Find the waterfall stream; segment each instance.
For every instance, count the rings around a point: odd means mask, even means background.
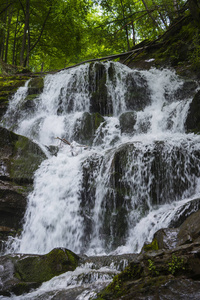
[[[103,117],[100,125],[92,131],[92,137],[84,138],[82,132],[85,118],[94,114],[96,110],[91,103],[95,93],[100,89],[95,76],[95,63],[92,68],[89,64],[60,72],[54,75],[47,75],[44,80],[44,90],[34,101],[35,105],[33,111],[28,113],[20,109],[28,91],[28,83],[14,95],[4,119],[4,123],[7,128],[14,128],[14,131],[29,138],[40,145],[48,157],[37,170],[34,177],[34,189],[29,195],[23,230],[21,237],[9,240],[7,252],[35,253],[40,254],[46,253],[57,247],[65,247],[79,254],[94,255],[104,255],[133,253],[139,252],[145,242],[150,242],[157,229],[169,227],[172,221],[182,213],[189,202],[200,196],[199,184],[200,172],[199,155],[200,137],[193,134],[186,134],[184,126],[191,99],[180,92],[184,83],[173,71],[151,69],[147,71],[132,70],[118,63],[103,63],[107,102],[101,102],[98,113]],[[76,275],[66,273],[41,287],[50,294],[57,284],[64,288],[67,281],[73,287],[78,284],[71,278]],[[144,100],[132,99],[133,81],[138,94],[143,95]],[[71,142],[75,141],[73,151],[70,146],[59,142],[56,137],[64,138]],[[77,299],[88,299],[93,296],[92,292],[81,292]],[[58,149],[57,155],[52,155],[48,149],[53,146]],[[104,280],[99,274],[97,282],[111,280],[109,276],[104,275]],[[128,130],[122,123],[130,119],[132,124]],[[35,293],[23,299],[35,299],[39,294]],[[88,143],[87,147],[78,147],[81,143]],[[44,299],[52,299],[45,294]]]

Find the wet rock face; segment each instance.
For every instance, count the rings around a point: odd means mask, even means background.
[[[0,180],[0,225],[2,228],[2,232],[7,230],[3,230],[3,227],[14,229],[15,229],[19,228],[22,224],[22,220],[25,212],[26,206],[26,199],[27,189],[18,185],[3,181]]]
[[[185,126],[187,131],[190,132],[199,132],[200,130],[200,91],[198,91],[194,97],[190,105],[189,111],[186,119]]]
[[[49,253],[45,255],[13,255],[11,256],[7,255],[0,258],[0,270],[1,280],[0,291],[0,295],[9,295],[13,292],[17,295],[19,295],[29,291],[32,288],[38,287],[41,283],[49,280],[53,277],[61,274],[68,271],[72,271],[78,266],[79,257],[68,249],[60,248],[56,248]]]
[[[190,215],[199,210],[200,210],[200,199],[198,198],[193,200],[192,200],[188,202],[179,208],[174,216],[173,220],[170,222],[169,227],[172,228],[177,228],[183,224],[183,223]]]
[[[108,94],[107,86],[106,85],[107,77],[107,73],[106,69],[104,65],[100,63],[90,64],[89,77],[89,91],[91,95],[90,103],[91,102],[90,110],[93,114],[97,112],[104,116],[105,115],[111,115],[113,114],[113,110],[111,98]]]
[[[99,113],[95,113],[91,114],[87,112],[85,112],[82,117],[82,118],[77,120],[74,129],[74,134],[73,139],[79,143],[87,145],[91,145],[93,140],[95,136],[95,133],[97,129],[104,120],[104,119]]]
[[[89,90],[91,99],[90,100],[91,104],[90,109],[91,112],[97,112],[104,116],[105,115],[112,115],[115,108],[113,106],[112,99],[109,90],[109,84],[111,83],[114,88],[117,88],[118,83],[117,78],[119,75],[113,64],[111,63],[108,69],[101,63],[90,64],[89,75]],[[147,83],[146,79],[139,74],[140,73],[134,72],[136,73],[128,73],[123,80],[126,87],[126,92],[124,96],[125,103],[127,110],[131,111],[139,111],[143,109],[151,103],[150,92]]]
[[[0,161],[1,171],[0,176],[19,183],[33,183],[33,175],[36,170],[41,163],[46,157],[45,155],[39,146],[31,141],[27,138],[13,133],[4,128],[0,127],[0,147],[1,145],[0,152],[1,156]]]
[[[22,222],[26,208],[27,199],[26,198],[33,182],[33,175],[41,163],[46,157],[42,150],[34,143],[27,138],[18,135],[4,128],[0,127],[0,216],[1,236],[3,241],[11,231],[14,236],[18,230],[22,228]]]
[[[150,93],[146,80],[139,73],[135,73],[133,77],[133,73],[129,73],[126,78],[127,94],[126,92],[125,99],[126,105],[128,110],[138,111],[142,110],[151,103]]]
[[[120,129],[122,134],[124,133],[129,134],[133,133],[134,129],[134,125],[135,125],[137,120],[137,116],[135,112],[133,111],[129,112],[126,112],[121,114],[119,118],[120,125]]]

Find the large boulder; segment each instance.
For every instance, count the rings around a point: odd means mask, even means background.
[[[0,257],[0,272],[1,278],[0,291],[0,295],[10,296],[12,292],[19,295],[29,291],[30,289],[35,288],[39,286],[44,282],[49,280],[53,277],[61,274],[68,271],[74,271],[78,264],[79,257],[71,251],[67,249],[61,248],[54,248],[50,253],[43,255],[38,255],[18,254],[8,255]]]
[[[200,210],[194,212],[193,213],[191,209],[189,216],[187,218],[186,215],[188,214],[185,214],[185,221],[177,228],[163,228],[159,230],[154,234],[153,241],[150,243],[143,246],[142,252],[146,252],[151,250],[166,249],[172,249],[178,246],[185,245],[183,244],[199,243],[200,241],[200,226],[199,222],[200,214]]]
[[[199,223],[200,217],[200,211],[198,211],[190,215],[180,227],[179,230],[177,237],[177,245],[187,244],[197,242],[195,243],[199,243],[200,241],[200,221]]]

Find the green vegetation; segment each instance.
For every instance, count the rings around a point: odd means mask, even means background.
[[[185,266],[184,259],[175,255],[176,254],[172,254],[172,257],[171,262],[168,263],[168,271],[173,275],[180,270],[185,270]]]
[[[7,74],[31,71],[46,71],[63,68],[88,59],[94,58],[127,51],[131,49],[140,42],[147,39],[150,41],[157,39],[177,20],[191,13],[197,29],[193,37],[194,43],[197,46],[192,54],[194,61],[198,62],[199,54],[199,18],[200,4],[195,0],[102,0],[43,0],[39,1],[33,0],[2,0],[0,11],[0,73]]]
[[[156,269],[156,267],[154,263],[151,259],[148,259],[149,267],[148,268],[150,272],[150,274],[155,275],[159,275],[159,273]]]
[[[155,251],[159,249],[157,240],[155,238],[151,243],[147,244],[144,244],[143,248],[141,249],[145,252],[152,251]]]

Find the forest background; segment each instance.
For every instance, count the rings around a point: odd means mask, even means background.
[[[129,51],[143,41],[149,41],[159,39],[170,27],[174,22],[182,17],[192,16],[194,22],[196,22],[196,30],[193,26],[192,38],[196,47],[197,57],[200,58],[200,37],[199,33],[200,15],[200,5],[199,0],[99,0],[92,1],[87,0],[0,0],[0,59],[1,65],[4,63],[25,68],[33,72],[44,71],[48,71],[67,67],[85,60],[109,55]]]

